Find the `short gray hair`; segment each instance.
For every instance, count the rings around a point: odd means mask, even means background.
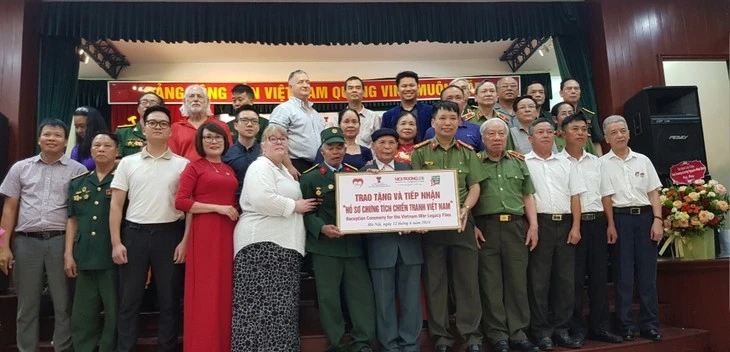
[[[290,74],[287,81],[290,85],[291,83],[291,81],[294,76],[298,74],[304,74],[308,75],[307,72],[304,71],[300,69],[298,69],[294,71],[290,73]]]
[[[538,124],[544,123],[548,123],[554,131],[554,128],[551,126],[553,126],[548,119],[544,118],[539,118],[535,120],[530,124],[528,132],[529,135],[532,136],[535,128]]]
[[[606,134],[607,136],[607,127],[611,124],[620,122],[624,124],[624,126],[628,128],[628,126],[626,120],[623,116],[619,115],[612,115],[608,117],[603,121],[602,128],[605,136]]]
[[[499,118],[491,118],[486,120],[480,127],[480,135],[482,135],[483,137],[484,132],[489,126],[498,125],[504,127],[505,131],[505,133],[509,133],[509,127],[506,122]]]
[[[470,87],[471,86],[468,81],[464,78],[463,77],[459,77],[452,80],[449,84],[450,85],[460,86],[456,83],[461,82],[465,82],[467,86],[468,91],[464,91],[463,93],[467,96],[467,98],[471,96],[471,92]]]
[[[490,83],[494,85],[496,90],[497,87],[496,84],[488,80],[484,80],[482,81],[476,85],[474,90],[474,94],[478,94],[477,93],[482,86],[488,83]]]

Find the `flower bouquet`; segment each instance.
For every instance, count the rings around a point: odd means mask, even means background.
[[[699,179],[688,185],[677,185],[667,188],[663,188],[660,193],[660,200],[662,204],[662,210],[664,233],[666,240],[659,253],[663,254],[670,245],[674,244],[674,255],[684,259],[686,250],[692,255],[693,246],[701,245],[703,240],[711,241],[711,252],[700,256],[705,258],[693,258],[700,259],[714,258],[714,230],[724,226],[729,206],[727,188],[714,179],[708,182]]]

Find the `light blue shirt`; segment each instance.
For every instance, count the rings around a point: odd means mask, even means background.
[[[320,134],[325,127],[324,124],[317,111],[310,107],[313,105],[309,103],[309,110],[306,110],[304,106],[305,102],[291,95],[289,100],[277,106],[273,111],[269,119],[269,124],[276,124],[284,127],[287,131],[289,142],[289,150],[290,158],[297,159],[304,159],[310,162],[314,161],[320,146]]]

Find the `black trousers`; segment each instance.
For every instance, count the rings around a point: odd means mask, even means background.
[[[574,303],[575,285],[575,246],[567,243],[571,222],[570,216],[562,215],[566,219],[562,221],[553,221],[538,215],[539,227],[538,231],[539,241],[537,247],[529,254],[528,271],[528,298],[530,309],[530,330],[534,338],[538,339],[566,332],[568,328],[568,323],[572,315]]]
[[[179,332],[182,290],[183,286],[184,269],[183,265],[174,264],[173,259],[175,249],[182,239],[184,231],[184,221],[178,221],[173,223],[153,224],[138,224],[127,222],[122,232],[122,242],[127,250],[128,263],[120,266],[119,272],[120,280],[118,331],[118,352],[124,352],[136,350],[138,330],[137,321],[144,292],[148,268],[151,266],[157,289],[157,293],[160,306],[160,313],[158,325],[158,333],[159,351],[176,351]]]
[[[573,315],[569,325],[573,333],[581,333],[585,335],[589,328],[592,333],[598,333],[609,330],[609,314],[607,294],[607,272],[608,260],[607,223],[605,217],[601,216],[594,220],[586,221],[581,221],[581,241],[576,245],[575,262],[575,299]],[[588,293],[590,309],[589,323],[587,327],[583,319],[584,295],[584,285],[588,276]]]

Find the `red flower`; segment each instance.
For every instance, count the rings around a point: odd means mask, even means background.
[[[663,217],[666,217],[671,214],[671,209],[670,209],[666,207],[662,207],[662,213]]]
[[[717,215],[707,223],[711,226],[717,226],[720,222],[721,221],[720,216],[717,216]]]
[[[320,169],[319,170],[322,175],[325,175],[327,171],[325,167],[320,167]]]

